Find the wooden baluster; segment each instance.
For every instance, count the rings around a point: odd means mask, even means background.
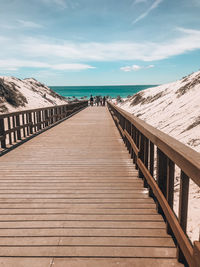
[[[40,111],[37,111],[37,130],[38,132],[41,128],[41,115]]]
[[[65,115],[65,107],[63,106],[61,107],[62,113],[62,119],[64,119]]]
[[[61,120],[62,116],[62,112],[61,107],[58,108],[59,112],[59,120]]]
[[[29,119],[27,111],[25,114],[26,116],[25,115],[26,120],[27,128],[26,126],[27,135],[28,137],[30,133],[29,132],[29,128],[28,123],[29,125]]]
[[[148,165],[149,153],[149,141],[145,136],[144,138],[144,164],[147,169],[148,169]],[[147,182],[145,176],[144,179],[144,187],[146,188],[150,187],[149,186]]]
[[[130,133],[129,133],[133,141],[134,141],[133,138],[133,126],[131,122],[130,124]],[[132,160],[133,158],[133,164],[134,162],[134,152],[132,147],[130,144],[130,151]]]
[[[39,123],[40,127],[40,131],[43,127],[43,122],[42,124],[43,120],[43,111],[41,110],[39,110],[39,121],[40,125]]]
[[[22,120],[23,130],[23,137],[25,138],[26,137],[25,126],[24,127],[25,123],[25,117],[23,112],[22,116]]]
[[[187,230],[187,223],[188,205],[189,187],[189,178],[181,169],[180,182],[180,187],[179,206],[179,212],[178,219],[179,217],[179,222],[185,234],[186,234]],[[186,261],[184,256],[178,245],[177,250],[177,256],[179,261],[183,263],[187,262]]]
[[[42,125],[44,129],[46,126],[46,114],[45,116],[46,109],[44,110],[42,110]]]
[[[65,105],[64,110],[64,118],[68,117],[67,116],[67,105]]]
[[[52,116],[51,120],[51,124],[55,123],[54,122],[54,108],[52,108],[51,111],[51,116]]]
[[[123,117],[123,128],[121,129],[126,130],[127,130],[128,126],[127,123],[128,123],[126,119]],[[124,137],[124,142],[126,146],[126,147],[128,151],[128,141],[125,135]]]
[[[166,197],[167,191],[167,158],[165,154],[158,148],[157,149],[157,183],[164,196]],[[162,210],[160,205],[158,204],[157,206],[158,212],[164,216],[164,214]]]
[[[45,128],[44,127],[44,112],[42,109],[40,112],[39,110],[40,117],[40,121],[41,129]]]
[[[150,161],[149,159],[150,163],[149,161],[150,166],[149,167],[151,176],[154,177],[154,145],[150,140]],[[154,197],[154,195],[152,190],[150,187],[149,191],[149,195],[150,197]]]
[[[0,118],[0,136],[6,137],[5,136],[5,131],[4,118]],[[6,148],[6,139],[2,139],[1,142],[1,146],[2,148]]]
[[[12,122],[14,131],[13,132],[14,142],[18,141],[17,140],[16,136],[16,132],[15,128],[16,128],[15,120],[15,116],[13,114],[12,118]]]
[[[18,127],[20,127],[20,119],[19,115],[16,115],[16,126]],[[20,140],[21,140],[21,129],[19,128],[17,130],[17,139]]]
[[[172,162],[168,157],[167,160],[167,191],[166,198],[168,202],[168,203],[172,210],[173,210],[174,191],[174,180],[175,166],[174,162]],[[167,233],[173,235],[173,233],[170,226],[168,222],[167,223],[166,225]]]
[[[139,135],[139,156],[140,160],[144,163],[144,136],[141,132]],[[144,178],[144,176],[141,170],[139,168],[139,172],[138,174],[139,178]]]
[[[140,137],[139,132],[136,128],[136,145],[139,150],[139,139]],[[135,167],[137,171],[138,169],[137,160],[137,156],[136,158],[136,162]]]
[[[136,130],[133,124],[131,124],[132,128],[131,126],[132,130],[132,134],[131,135],[134,143],[136,144]],[[132,150],[133,154],[133,158],[132,156],[133,160],[134,165],[136,162],[136,156],[134,150]]]
[[[49,124],[49,109],[46,109],[45,112],[45,126],[46,128]]]
[[[8,125],[8,130],[11,130],[11,123],[10,116],[7,117]],[[12,145],[12,135],[10,131],[8,135],[9,135],[9,144]]]
[[[32,112],[31,112],[29,113],[28,114],[28,120],[30,124],[29,126],[29,130],[30,134],[33,134],[33,125],[32,116]],[[34,113],[33,114],[34,116]]]
[[[131,138],[132,134],[132,129],[130,121],[128,121],[128,132]],[[132,157],[132,148],[130,143],[128,140],[129,146],[129,152],[131,155],[131,159]]]
[[[56,116],[56,123],[58,120],[59,115],[58,112],[58,108],[56,106],[55,110],[56,114],[55,112]]]

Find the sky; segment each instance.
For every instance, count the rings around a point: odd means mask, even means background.
[[[33,77],[48,85],[114,85],[161,84],[174,81],[200,69],[200,0],[75,0],[0,0],[0,76],[14,76],[22,79],[24,78]]]

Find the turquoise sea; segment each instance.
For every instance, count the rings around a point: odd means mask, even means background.
[[[80,98],[85,96],[88,97],[92,94],[94,96],[98,95],[105,96],[109,95],[111,97],[116,97],[119,95],[123,98],[127,97],[128,95],[132,95],[140,91],[148,88],[158,86],[156,85],[119,85],[117,86],[50,86],[51,89],[63,96],[68,97],[73,97]]]

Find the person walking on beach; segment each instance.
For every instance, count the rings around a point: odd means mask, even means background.
[[[100,100],[100,96],[96,96],[96,100],[97,106],[99,106]]]
[[[103,106],[105,106],[106,99],[105,95],[103,98]]]
[[[93,106],[93,102],[94,100],[92,94],[90,97],[90,106]]]
[[[100,97],[100,106],[104,105],[103,104],[103,100],[101,96]]]

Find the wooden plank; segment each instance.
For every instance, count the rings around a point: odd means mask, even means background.
[[[15,222],[19,221],[23,222],[24,221],[77,221],[129,221],[137,221],[141,222],[146,221],[151,221],[149,222],[156,221],[163,222],[163,220],[161,216],[155,213],[156,214],[122,214],[124,215],[116,214],[113,215],[109,214],[38,214],[40,215],[32,214],[21,214],[13,215],[15,214],[4,215],[0,215],[0,220],[1,222],[6,221],[6,222],[15,221]]]
[[[86,247],[82,246],[78,247],[78,246],[74,247],[70,246],[50,246],[52,247],[46,246],[47,247],[40,246],[36,247],[21,246],[17,247],[1,247],[0,253],[0,257],[8,256],[32,257],[70,257],[86,257],[90,257],[92,254],[94,258],[102,257],[107,258],[107,257],[118,258],[122,257],[129,258],[136,258],[140,257],[147,258],[151,257],[156,258],[176,258],[176,252],[175,248],[170,248],[166,249],[166,248],[155,247],[151,248],[147,247],[133,247],[110,247],[106,247],[97,246],[99,247],[91,246]]]
[[[55,258],[53,261],[54,265],[52,266],[57,267],[69,266],[72,267],[98,267],[102,266],[107,267],[114,267],[118,266],[123,267],[132,267],[130,266],[138,267],[149,266],[147,267],[163,266],[161,267],[178,266],[182,266],[181,264],[177,263],[176,259],[167,259],[139,258],[125,258],[121,259],[119,258],[105,259],[101,258],[95,259],[90,258],[68,259],[59,258],[59,259]]]
[[[115,237],[61,237],[63,238],[57,237],[14,237],[16,238],[10,237],[5,237],[7,238],[0,237],[0,246],[56,246],[59,241],[59,245],[64,246],[119,246],[140,247],[138,246],[145,247],[162,247],[169,248],[167,247],[175,248],[174,244],[171,238],[157,238],[147,237],[149,238],[141,237],[117,237],[117,245]]]
[[[165,223],[163,222],[148,222],[150,221],[145,222],[143,221],[135,222],[121,221],[123,222],[109,221],[57,221],[42,221],[36,222],[38,221],[32,222],[34,221],[28,222],[19,222],[13,221],[15,222],[0,222],[0,229],[7,229],[28,228],[50,228],[48,229],[55,228],[86,228],[115,229],[133,229],[131,228],[138,229],[142,228],[151,229],[164,229],[165,227]]]

